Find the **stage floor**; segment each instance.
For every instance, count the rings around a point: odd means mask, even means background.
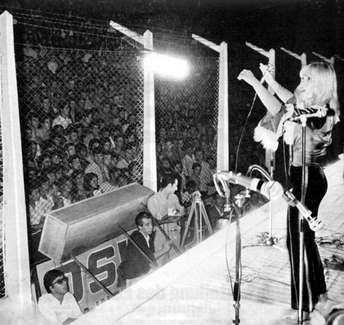
[[[153,273],[149,274],[142,280],[77,320],[74,324],[151,324],[231,324],[234,316],[233,302],[228,273],[229,268],[231,277],[234,277],[235,245],[235,225],[231,224]],[[286,218],[287,204],[281,199],[272,203],[270,208],[269,203],[241,218],[242,244],[242,295],[240,309],[241,324],[256,325],[289,324],[283,318],[291,311],[289,307],[290,295],[290,272],[287,252],[285,248]],[[325,225],[317,234],[317,238],[322,237],[328,242],[320,247],[321,259],[331,259],[333,255],[344,259],[344,246],[337,242],[337,247],[330,240],[344,235],[344,198],[343,161],[340,161],[326,169],[329,185],[328,192],[322,203],[319,214]],[[344,302],[344,270],[334,270],[332,266],[325,269],[330,300],[339,303]],[[262,233],[270,231],[270,211],[272,211],[272,235],[278,239],[277,246],[256,246]],[[324,319],[315,311],[309,324],[324,324]]]

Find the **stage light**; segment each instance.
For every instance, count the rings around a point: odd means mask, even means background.
[[[154,72],[155,74],[160,75],[164,77],[176,79],[178,80],[183,79],[188,75],[190,70],[188,62],[184,59],[161,54],[153,52],[150,52],[145,54],[143,61],[144,68]]]

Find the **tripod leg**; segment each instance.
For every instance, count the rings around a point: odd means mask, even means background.
[[[186,227],[185,227],[181,243],[181,247],[184,247],[186,237],[189,230],[189,227],[192,220],[192,218],[194,211],[195,207],[193,202],[191,206],[187,222]]]
[[[211,225],[206,211],[203,202],[201,206],[202,215],[209,232],[209,234],[213,234],[213,230]]]
[[[194,240],[196,240],[196,243],[199,243],[199,237],[198,220],[198,214],[197,203],[195,203],[195,207],[194,212],[195,213],[194,218]]]
[[[201,203],[198,204],[199,210],[198,216],[199,224],[199,241],[200,243],[203,239],[203,231],[202,214],[202,207]]]

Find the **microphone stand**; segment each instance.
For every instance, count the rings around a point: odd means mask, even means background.
[[[236,230],[235,253],[235,276],[234,287],[232,291],[234,304],[233,304],[235,315],[234,314],[233,324],[238,325],[240,324],[240,306],[241,290],[240,286],[241,278],[241,274],[240,270],[241,266],[241,249],[242,251],[241,243],[240,220],[242,216],[243,212],[243,208],[245,200],[248,196],[244,194],[240,193],[235,196],[235,200],[233,205],[230,204],[230,190],[227,184],[223,179],[218,177],[215,173],[213,177],[215,187],[220,196],[225,198],[224,211],[229,213],[232,207],[233,207],[235,211],[236,215],[235,221],[236,225]],[[223,190],[220,189],[218,182],[220,182]]]
[[[256,164],[252,164],[248,169],[246,174],[249,174],[251,177],[252,172],[255,170],[259,171],[261,175],[262,175],[269,181],[273,181],[273,172],[274,170],[273,163],[270,171],[270,175],[264,168]],[[264,243],[264,246],[272,246],[278,248],[280,247],[276,246],[276,242],[273,236],[272,231],[272,218],[273,220],[272,211],[272,204],[270,199],[269,202],[269,232],[268,237],[266,243]]]
[[[303,294],[304,258],[304,218],[303,214],[299,212],[299,294],[298,301],[299,299],[298,318],[298,324],[302,325],[303,321],[303,314],[302,310],[303,298]],[[302,171],[301,194],[301,203],[303,206],[305,202],[306,188],[306,127],[307,117],[301,115],[300,119],[302,128]]]
[[[241,252],[242,248],[241,243],[240,218],[242,217],[244,203],[247,196],[240,193],[235,196],[235,200],[233,206],[236,213],[236,217],[235,221],[236,225],[236,235],[235,258],[235,277],[233,295],[234,304],[233,304],[235,315],[233,320],[233,324],[240,325],[240,310],[241,288]]]

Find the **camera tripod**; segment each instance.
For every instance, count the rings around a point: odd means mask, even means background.
[[[190,225],[193,218],[194,224],[194,237],[193,242],[198,243],[202,241],[203,237],[203,224],[207,227],[209,234],[213,234],[213,230],[211,225],[201,197],[201,194],[197,191],[192,194],[193,198],[192,199],[192,203],[188,217],[185,229],[183,235],[181,243],[181,247],[184,247],[186,238],[189,231]]]

